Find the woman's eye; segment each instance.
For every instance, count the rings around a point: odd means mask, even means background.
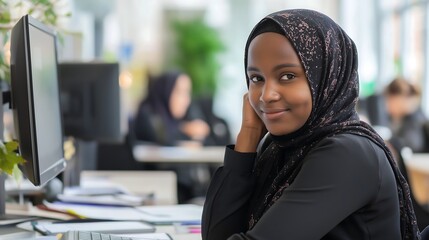
[[[281,79],[286,80],[290,80],[295,78],[295,75],[291,73],[287,73],[289,74],[284,74],[281,78]]]
[[[256,83],[257,82],[263,81],[263,78],[259,76],[252,76],[248,79],[251,79],[249,80]]]

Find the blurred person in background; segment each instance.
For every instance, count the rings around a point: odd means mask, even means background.
[[[192,99],[191,95],[192,87],[191,79],[187,74],[177,71],[169,71],[150,79],[147,96],[140,104],[133,122],[133,126],[136,140],[142,141],[151,144],[166,146],[198,147],[203,145],[210,132],[210,126],[202,119],[195,118],[191,119],[187,118],[187,114],[190,110]],[[147,165],[149,169],[156,170],[171,170],[176,172],[178,180],[178,197],[179,203],[184,203],[205,193],[199,193],[201,189],[205,189],[210,177],[210,170],[208,165],[204,164],[176,164],[158,163],[160,164]]]
[[[141,102],[134,122],[136,137],[139,140],[151,142],[162,145],[169,146],[174,146],[184,144],[188,142],[198,145],[202,145],[205,139],[210,132],[210,128],[206,122],[201,119],[185,120],[186,114],[189,109],[192,100],[191,95],[192,85],[191,80],[188,75],[177,71],[170,71],[152,79],[149,85],[148,94],[146,98]]]
[[[429,120],[424,114],[420,106],[420,91],[417,87],[407,80],[401,77],[397,77],[390,82],[386,87],[384,93],[387,113],[389,117],[389,122],[392,133],[391,141],[396,141],[401,145],[410,147],[415,152],[424,152],[429,150],[427,145],[429,144],[426,139],[425,132],[423,126]]]

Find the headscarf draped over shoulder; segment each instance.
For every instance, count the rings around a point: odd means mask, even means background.
[[[247,69],[248,51],[250,43],[256,36],[265,32],[275,32],[283,35],[289,40],[299,56],[309,82],[313,102],[312,111],[306,123],[299,129],[293,133],[281,136],[269,135],[272,142],[268,147],[269,151],[262,152],[256,162],[254,172],[259,177],[254,195],[250,203],[251,209],[249,228],[253,227],[266,210],[280,197],[284,189],[290,185],[299,171],[304,157],[318,142],[327,137],[344,133],[356,134],[370,139],[385,151],[394,172],[396,179],[400,206],[401,220],[401,229],[404,239],[419,239],[419,233],[413,208],[411,203],[409,186],[398,169],[390,151],[381,137],[365,122],[360,121],[356,111],[359,89],[358,66],[358,57],[355,44],[342,28],[326,15],[312,10],[300,9],[278,11],[265,17],[253,29],[246,43],[245,56],[245,69]],[[248,85],[250,80],[246,75]]]

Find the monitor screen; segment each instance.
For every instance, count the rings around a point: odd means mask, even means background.
[[[64,62],[59,64],[59,75],[61,98],[61,105],[63,113],[64,133],[67,136],[72,136],[78,139],[101,142],[121,142],[123,139],[121,119],[120,100],[119,73],[119,63],[93,62]]]
[[[386,104],[384,96],[380,94],[373,94],[375,95],[371,95],[366,98],[364,103],[362,104],[366,104],[365,109],[366,107],[366,112],[368,119],[373,126],[380,126],[389,127],[389,117],[386,108]]]
[[[11,37],[11,99],[16,136],[20,146],[19,150],[26,163],[21,167],[25,175],[35,186],[43,185],[63,171],[65,167],[65,163],[63,151],[63,137],[57,67],[56,33],[36,20],[26,15],[13,27]]]

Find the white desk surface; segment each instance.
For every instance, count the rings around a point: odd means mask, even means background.
[[[407,167],[417,171],[424,172],[428,174],[429,174],[429,153],[415,153],[411,155],[411,157],[405,159],[405,163]]]
[[[81,173],[81,179],[84,182],[90,180],[98,180],[97,182],[103,181],[106,183],[111,182],[126,186],[132,192],[138,194],[139,192],[156,191],[164,190],[155,194],[160,196],[160,200],[164,200],[159,204],[173,204],[177,203],[176,194],[176,176],[174,173],[167,171],[158,171],[154,172],[148,171],[85,171]],[[7,214],[31,215],[56,218],[66,220],[71,219],[69,215],[51,212],[43,211],[32,206],[29,205],[24,208],[15,209],[8,206],[6,210]],[[201,233],[178,233],[173,225],[161,225],[160,226],[156,226],[157,232],[164,232],[170,234],[174,240],[201,240]],[[162,192],[168,190],[165,194]],[[12,224],[10,227],[14,227]]]
[[[202,238],[200,233],[178,233],[176,232],[174,227],[170,225],[165,225],[167,226],[156,226],[157,232],[164,232],[170,234],[173,239],[176,240],[201,240]]]
[[[177,195],[177,178],[176,173],[169,171],[143,171],[139,170],[131,171],[100,171],[81,171],[81,185],[86,186],[94,186],[94,184],[99,187],[108,187],[114,185],[124,188],[131,193],[138,195],[144,195],[148,193],[155,193],[156,204],[160,205],[165,204],[178,204]]]
[[[40,234],[39,233],[35,233],[30,229],[27,231],[23,229],[18,229],[17,227],[13,226],[6,226],[8,227],[3,227],[1,233],[6,233],[6,236],[4,238],[0,235],[0,239],[5,239],[9,240],[16,239],[25,239],[23,238],[30,240],[37,239],[57,239],[54,237],[44,237],[42,238]],[[201,240],[202,238],[200,233],[177,233],[174,226],[170,225],[166,225],[164,226],[156,226],[156,232],[163,233],[168,233],[173,239],[174,240]],[[12,232],[14,232],[14,235],[8,235]]]
[[[158,146],[138,144],[133,147],[133,155],[136,160],[140,162],[158,162],[181,163],[223,163],[225,148],[225,146],[194,147],[174,147]]]
[[[163,233],[167,233],[175,240],[201,240],[201,234],[199,233],[178,233],[173,225],[157,225],[156,228],[156,232]],[[8,226],[3,226],[2,229],[3,229],[0,233],[0,239],[3,239],[2,233],[8,229],[10,229],[9,232],[12,231],[20,232],[13,229],[17,229],[15,225],[10,225]],[[12,211],[13,214],[17,214],[24,215],[24,216],[30,212],[22,211]],[[14,237],[10,238],[3,237],[8,240],[15,239]],[[36,237],[41,235],[39,233],[35,233]],[[32,231],[31,227],[27,230]],[[24,231],[26,230],[21,230]]]
[[[425,153],[415,153],[406,158],[405,156],[404,160],[407,170],[410,185],[412,189],[414,197],[420,204],[425,204],[429,203],[429,154]]]

